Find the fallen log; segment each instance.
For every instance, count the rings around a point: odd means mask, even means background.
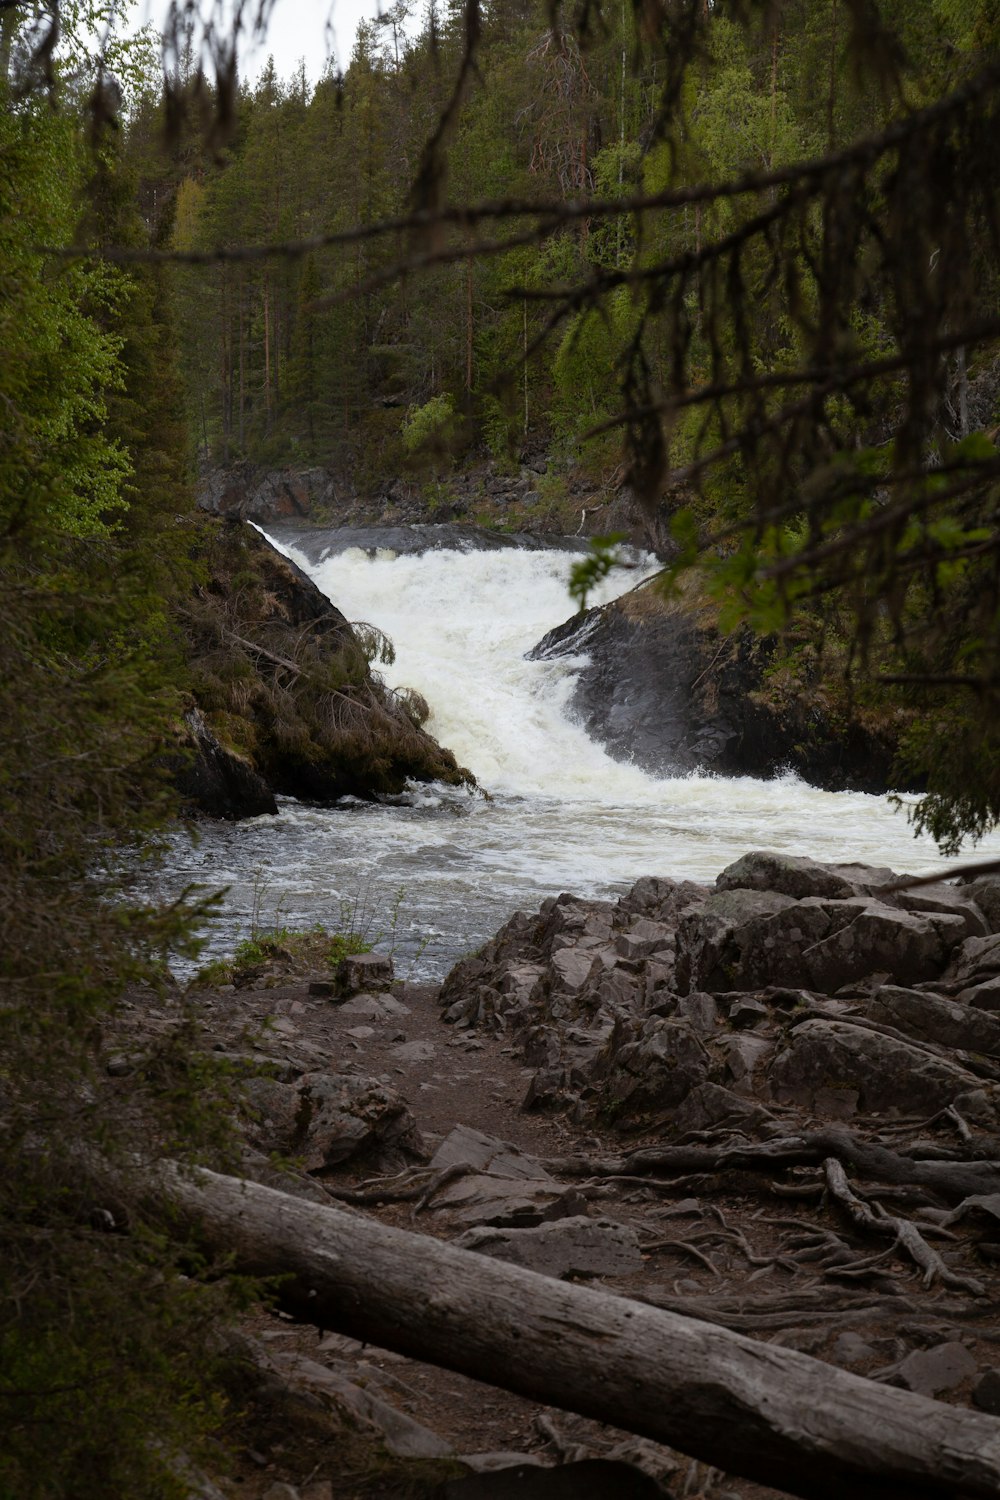
[[[154,1191],[211,1251],[225,1255],[243,1273],[276,1279],[280,1305],[300,1319],[646,1436],[724,1469],[810,1500],[887,1500],[888,1496],[942,1500],[1000,1494],[1000,1421],[866,1380],[799,1353],[604,1292],[565,1283],[341,1210],[305,1201],[256,1184],[206,1171],[188,1173],[168,1163],[156,1172]]]

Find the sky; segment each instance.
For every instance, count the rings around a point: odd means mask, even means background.
[[[240,52],[240,76],[252,83],[273,53],[278,76],[287,79],[297,72],[300,60],[305,60],[307,77],[314,83],[318,80],[332,54],[335,65],[345,70],[349,62],[359,20],[376,17],[382,8],[377,0],[274,0],[266,42]],[[158,29],[164,23],[169,0],[139,0],[132,23],[140,25],[150,20]],[[231,12],[233,6],[225,0],[202,1],[202,15]],[[247,8],[250,13],[256,8],[252,0]]]

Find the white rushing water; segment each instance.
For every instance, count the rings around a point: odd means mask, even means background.
[[[283,547],[350,619],[378,624],[396,643],[396,664],[381,669],[389,685],[417,688],[433,708],[426,728],[474,772],[490,799],[443,787],[419,788],[394,802],[319,809],[284,801],[279,817],[206,828],[195,850],[174,850],[173,876],[231,888],[226,903],[225,939],[232,944],[233,920],[335,925],[350,918],[396,944],[398,971],[441,975],[458,956],[475,948],[517,908],[534,909],[545,896],[562,892],[610,895],[647,873],[708,880],[745,851],[765,848],[833,860],[859,860],[922,874],[943,865],[930,840],[915,840],[904,816],[881,797],[819,791],[790,775],[771,781],[694,776],[660,779],[609,758],[565,711],[579,659],[525,661],[524,653],[573,611],[566,588],[572,557],[560,551],[430,551],[418,556],[348,549],[314,563],[294,547]],[[614,574],[594,603],[615,597],[643,574]],[[983,851],[1000,853],[998,836]]]

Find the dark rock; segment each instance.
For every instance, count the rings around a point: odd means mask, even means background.
[[[970,938],[954,951],[948,968],[942,976],[942,980],[950,985],[954,993],[978,986],[988,980],[1000,979],[1000,933],[988,936]]]
[[[991,1056],[1000,1056],[1000,1020],[966,1004],[932,996],[926,992],[910,990],[894,986],[883,986],[876,994],[866,1013],[871,1019],[890,1025],[919,1040]]]
[[[391,994],[383,992],[377,995],[361,993],[340,1002],[341,1013],[379,1022],[398,1019],[410,1014],[409,1008]]]
[[[716,880],[717,890],[750,889],[774,892],[799,900],[809,896],[843,899],[861,895],[870,895],[899,879],[892,870],[856,864],[838,865],[822,864],[805,857],[759,851],[749,853],[723,870]]]
[[[646,917],[673,927],[681,912],[704,901],[709,893],[709,887],[688,881],[676,882],[670,879],[658,877],[641,877],[618,902],[618,909],[625,914]]]
[[[772,1117],[762,1105],[714,1083],[703,1083],[692,1089],[673,1115],[673,1128],[679,1134],[702,1131],[728,1125],[732,1129],[749,1130]]]
[[[831,995],[846,984],[876,972],[893,973],[903,984],[939,975],[950,949],[964,938],[964,923],[958,915],[921,916],[889,907],[863,896],[835,900],[809,896],[801,900],[763,890],[731,889],[714,894],[682,920],[678,931],[679,973],[687,962],[691,983],[712,992],[776,985],[799,985]]]
[[[586,1211],[586,1204],[577,1190],[549,1179],[508,1178],[491,1172],[487,1174],[467,1174],[447,1183],[435,1194],[428,1206],[435,1211],[447,1210],[461,1223],[473,1225],[524,1227],[537,1225],[560,1218],[576,1216]]]
[[[738,1028],[754,1028],[770,1018],[768,1007],[759,1001],[749,996],[745,996],[733,1002],[728,1013],[728,1018],[731,1025]]]
[[[944,1107],[969,1088],[969,1075],[960,1066],[927,1053],[912,1044],[840,1021],[810,1018],[795,1027],[786,1047],[774,1060],[769,1073],[772,1093],[779,1102],[798,1103],[818,1113],[843,1118],[857,1109],[867,1112],[912,1111],[915,1099],[928,1112]]]
[[[198,504],[204,510],[216,515],[259,522],[302,520],[316,513],[328,513],[344,504],[345,490],[337,485],[329,472],[321,468],[268,470],[247,462],[226,468],[210,470],[199,483]]]
[[[297,1157],[306,1171],[317,1172],[362,1155],[387,1166],[398,1165],[402,1159],[422,1158],[425,1154],[412,1116],[400,1097],[373,1080],[344,1074],[313,1073],[304,1075],[294,1087],[265,1077],[249,1079],[244,1086],[245,1109],[249,1112],[248,1134],[259,1150]]]
[[[212,815],[235,816],[275,810],[273,792],[324,802],[402,792],[409,780],[473,784],[473,778],[409,716],[403,703],[372,674],[364,644],[348,621],[302,571],[250,525],[202,519],[192,545],[204,577],[183,617],[194,697],[219,754],[208,744],[194,760],[199,774],[191,781],[191,756],[181,765],[167,757],[189,802]],[[266,787],[267,805],[243,805],[256,784]],[[338,714],[330,717],[330,685],[338,686]]]
[[[129,1055],[125,1054],[116,1054],[109,1057],[105,1065],[105,1070],[110,1077],[126,1077],[132,1075],[142,1063],[143,1059],[142,1054]]]
[[[977,1373],[976,1361],[964,1345],[956,1341],[950,1341],[929,1349],[913,1351],[899,1365],[894,1382],[914,1392],[932,1397],[942,1391],[953,1389]]]
[[[551,963],[554,984],[557,988],[572,992],[580,991],[596,971],[600,971],[600,960],[593,954],[577,947],[567,947],[554,954]]]
[[[990,874],[973,880],[959,886],[961,894],[974,902],[982,913],[991,933],[1000,933],[1000,874]]]
[[[678,974],[693,988],[732,990],[738,987],[741,976],[737,971],[742,946],[735,935],[745,933],[749,942],[753,922],[764,920],[794,904],[793,898],[770,891],[741,890],[716,892],[680,919],[677,932]]]
[[[960,917],[965,925],[965,937],[987,937],[992,930],[979,906],[967,897],[965,889],[943,883],[913,890],[898,892],[884,898],[910,912],[930,915],[941,914]]]
[[[654,579],[616,601],[574,617],[547,634],[530,653],[537,658],[584,653],[589,660],[577,676],[571,706],[589,732],[615,758],[632,762],[656,776],[704,768],[724,775],[772,775],[791,768],[816,785],[884,793],[890,787],[895,745],[892,731],[869,729],[851,708],[841,703],[835,724],[825,698],[805,690],[783,704],[768,702],[765,673],[777,644],[740,630],[725,638],[710,622],[704,607],[661,598]]]
[[[726,1057],[727,1070],[735,1085],[748,1092],[753,1088],[758,1070],[774,1054],[775,1046],[774,1039],[748,1034],[727,1037],[722,1044]]]
[[[652,1017],[642,1025],[635,1039],[611,1046],[610,1057],[602,1058],[601,1071],[607,1073],[602,1095],[608,1102],[625,1108],[630,1112],[660,1111],[678,1106],[693,1088],[706,1081],[713,1060],[704,1045],[689,1027],[670,1020]]]
[[[503,1230],[478,1228],[466,1231],[454,1241],[457,1247],[484,1254],[554,1277],[628,1275],[641,1268],[642,1260],[637,1233],[634,1229],[604,1218],[569,1217],[535,1227]]]
[[[657,954],[672,955],[674,947],[674,928],[663,922],[650,920],[646,917],[638,917],[632,921],[627,931],[619,935],[615,941],[615,950],[624,957],[644,959]]]
[[[961,916],[930,914],[925,917],[873,903],[858,911],[852,910],[853,903],[828,903],[832,929],[827,937],[801,955],[801,981],[829,995],[843,985],[885,970],[904,984],[933,977],[942,968],[950,949],[963,939],[965,928]]]
[[[974,1405],[980,1409],[994,1415],[1000,1415],[1000,1370],[993,1368],[985,1371],[973,1389],[971,1398]]]
[[[963,1004],[978,1010],[988,1012],[1000,1012],[1000,976],[982,982],[972,987],[961,990],[957,998]]]
[[[718,1008],[712,996],[706,993],[696,991],[679,998],[676,1007],[676,1013],[688,1023],[693,1031],[699,1036],[709,1036],[714,1032],[718,1024]]]
[[[455,1127],[438,1148],[430,1162],[432,1169],[439,1170],[461,1164],[466,1164],[484,1171],[493,1171],[504,1177],[541,1181],[552,1181],[550,1174],[537,1160],[515,1146],[467,1126],[461,1125]]]
[[[247,1119],[247,1134],[250,1140],[264,1152],[288,1154],[296,1133],[300,1101],[296,1087],[267,1076],[257,1076],[245,1080],[241,1087],[242,1108]]]
[[[177,748],[164,757],[164,763],[180,799],[180,810],[186,814],[233,820],[269,814],[276,815],[278,810],[274,795],[264,778],[247,759],[224,747],[207,725],[199,709],[193,708],[184,715],[185,734]]]

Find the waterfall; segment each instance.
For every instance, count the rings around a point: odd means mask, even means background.
[[[478,946],[517,908],[530,909],[559,891],[611,896],[645,873],[707,881],[749,849],[767,848],[832,861],[860,861],[918,873],[944,866],[929,839],[914,840],[904,814],[882,797],[816,790],[790,774],[770,781],[695,775],[660,779],[612,759],[572,719],[568,706],[581,657],[529,661],[524,653],[573,611],[567,588],[571,558],[565,550],[439,546],[416,555],[314,531],[303,537],[273,537],[350,619],[372,622],[394,639],[396,663],[380,669],[389,685],[416,688],[432,707],[427,729],[473,771],[489,798],[446,787],[421,787],[379,804],[349,802],[326,810],[283,801],[279,818],[204,829],[197,849],[173,854],[175,877],[232,885],[226,904],[226,939],[253,906],[292,925],[340,925],[343,904],[377,908],[370,935],[386,937],[389,923],[403,972],[442,975],[457,956]],[[633,571],[612,574],[592,602],[608,601],[649,574],[652,559],[639,559]],[[984,847],[1000,853],[1000,835]]]

